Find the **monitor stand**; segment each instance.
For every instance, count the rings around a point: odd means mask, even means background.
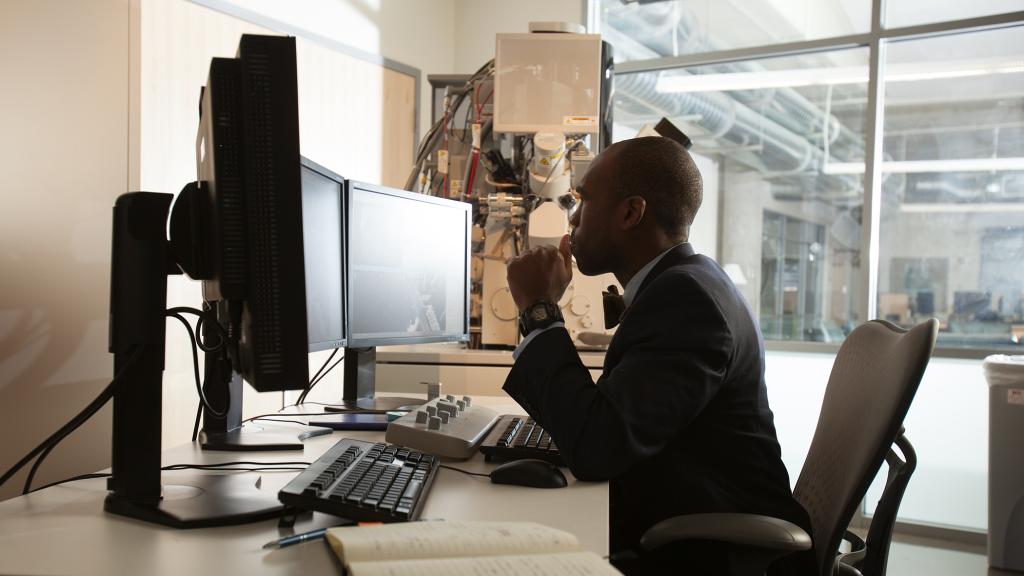
[[[165,351],[167,276],[180,273],[166,237],[168,215],[173,194],[133,192],[119,196],[114,208],[112,243],[110,333],[109,347],[114,356],[114,374],[122,374],[113,392],[111,469],[104,509],[108,512],[176,528],[189,528],[234,525],[279,517],[284,510],[275,490],[263,489],[260,475],[249,473],[192,473],[180,471],[163,473],[161,468],[162,390]],[[241,388],[231,398],[240,419]],[[182,193],[195,193],[197,186],[190,183]],[[287,442],[296,442],[293,434]],[[220,406],[228,400],[222,396]]]
[[[303,441],[311,437],[333,433],[331,428],[293,424],[282,426],[267,425],[257,421],[251,421],[243,425],[242,406],[244,387],[240,374],[235,371],[225,350],[215,353],[206,353],[205,360],[204,394],[213,407],[228,406],[226,415],[219,416],[203,406],[203,428],[199,435],[200,444],[203,450],[218,451],[260,451],[303,450]],[[204,338],[216,339],[209,321],[204,326]],[[295,419],[286,414],[280,414],[280,420]]]
[[[347,412],[370,412],[381,413],[398,410],[407,411],[414,410],[426,402],[425,398],[405,397],[377,397],[375,393],[376,348],[345,348],[344,361],[343,399],[340,403],[326,407],[326,411]]]

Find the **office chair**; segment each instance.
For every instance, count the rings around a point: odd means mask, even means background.
[[[811,535],[790,522],[761,515],[733,513],[710,513],[678,516],[655,524],[642,536],[641,545],[648,552],[681,540],[712,540],[730,544],[729,572],[738,576],[762,576],[774,560],[795,552],[813,556],[812,570],[806,576],[856,575],[881,576],[885,574],[889,545],[898,508],[917,459],[901,426],[929,360],[938,331],[938,321],[933,318],[907,331],[883,320],[870,321],[851,332],[838,351],[828,383],[812,444],[793,493],[808,513],[811,523]],[[887,482],[864,542],[846,529],[884,460],[889,464]],[[841,556],[838,552],[842,540],[852,543],[852,551]]]

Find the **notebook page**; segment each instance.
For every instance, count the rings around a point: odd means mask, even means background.
[[[471,558],[459,558],[391,561],[356,563],[349,566],[350,576],[492,576],[496,574],[521,574],[535,576],[619,576],[619,572],[607,562],[592,552],[575,552],[570,553],[517,556],[487,556]]]
[[[357,526],[328,529],[327,538],[335,552],[346,565],[356,562],[368,561],[529,554],[575,551],[580,548],[577,539],[569,533],[531,522],[426,521],[374,526]]]

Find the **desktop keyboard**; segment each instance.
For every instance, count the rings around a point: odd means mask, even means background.
[[[505,461],[531,458],[544,460],[560,466],[566,465],[557,447],[548,433],[530,417],[503,414],[479,448],[488,461]]]
[[[368,442],[352,439],[342,439],[302,472],[279,492],[279,499],[283,504],[297,508],[324,512],[355,521],[398,522],[418,519],[438,468],[438,462],[435,456],[389,444]]]

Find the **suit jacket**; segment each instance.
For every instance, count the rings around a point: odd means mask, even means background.
[[[643,281],[610,344],[601,376],[595,384],[581,361],[566,330],[553,328],[538,335],[520,354],[504,384],[504,390],[550,433],[573,473],[579,480],[610,481],[611,551],[635,548],[644,531],[659,521],[679,514],[709,512],[745,512],[772,515],[809,528],[806,513],[792,496],[787,471],[783,465],[764,382],[764,344],[750,308],[723,270],[713,260],[695,253],[688,243],[669,251]]]

